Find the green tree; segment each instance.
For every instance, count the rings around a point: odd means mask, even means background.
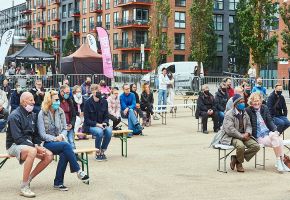
[[[53,53],[53,42],[51,37],[49,37],[45,39],[44,44],[44,52],[45,52],[52,55]]]
[[[213,0],[193,0],[192,5],[190,9],[191,29],[191,59],[192,59],[198,62],[198,68],[197,73],[200,75],[201,63],[204,63],[208,67],[213,65],[216,49],[216,42],[217,38],[214,31],[212,14],[213,8]],[[210,57],[212,61],[207,61]]]
[[[277,42],[277,35],[274,33],[270,35],[270,28],[277,26],[277,18],[275,15],[277,12],[277,3],[274,3],[270,0],[241,0],[240,5],[237,10],[237,17],[240,28],[241,39],[243,43],[250,49],[251,55],[253,60],[256,65],[257,76],[259,76],[261,67],[267,65],[267,59],[273,51]]]
[[[75,46],[73,42],[73,36],[71,32],[69,32],[65,41],[64,44],[63,56],[67,56],[71,54],[76,50]]]
[[[241,37],[240,26],[238,21],[237,18],[234,18],[234,22],[230,24],[230,37],[231,43],[228,44],[228,47],[229,57],[234,58],[235,58],[235,64],[237,68],[237,71],[241,73],[239,74],[243,74],[246,73],[249,63],[250,53],[250,49],[242,42]],[[240,6],[240,4],[237,5]]]
[[[28,44],[32,45],[32,41],[33,42],[31,34],[29,35],[28,35],[26,40],[26,44]]]
[[[288,55],[288,60],[290,56],[290,5],[287,5],[287,3],[283,3],[279,10],[280,12],[281,18],[282,18],[285,25],[286,25],[284,29],[281,33],[281,35],[283,43],[282,51]]]
[[[168,48],[170,41],[165,33],[161,32],[164,26],[170,17],[171,14],[169,0],[156,0],[154,1],[155,5],[153,13],[152,11],[152,15],[150,18],[150,24],[149,35],[151,45],[151,49],[149,59],[152,66],[152,69],[155,69],[161,63],[164,56],[164,55],[168,55],[171,54],[171,50]]]

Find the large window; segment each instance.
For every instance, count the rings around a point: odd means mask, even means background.
[[[106,14],[105,17],[105,25],[107,30],[111,29],[110,28],[110,14]]]
[[[108,9],[110,9],[110,0],[106,0],[105,3],[105,7],[106,11]]]
[[[92,12],[93,11],[95,7],[94,5],[94,3],[95,5],[94,0],[90,0],[89,3],[89,10]]]
[[[118,54],[113,54],[113,63],[114,67],[117,67],[118,69]]]
[[[217,10],[223,10],[224,4],[224,0],[214,0],[214,9]]]
[[[51,35],[51,26],[49,24],[47,27],[47,36],[50,37]]]
[[[89,20],[89,24],[90,30],[94,30],[94,25],[95,27],[94,22],[94,17],[90,17]]]
[[[174,57],[174,62],[185,61],[185,55],[181,55],[175,54]]]
[[[85,33],[86,31],[86,18],[83,18],[82,21],[82,32]]]
[[[214,17],[214,26],[215,30],[220,31],[224,30],[223,29],[223,15],[216,15],[212,16]]]
[[[117,23],[119,18],[119,12],[114,12],[113,15],[113,19],[114,27]]]
[[[114,0],[114,7],[117,7],[118,3],[118,0]]]
[[[239,0],[229,0],[229,10],[236,10],[237,9],[237,5],[239,2]]]
[[[47,12],[47,21],[50,22],[51,18],[50,9],[48,9]]]
[[[71,2],[69,5],[68,3],[68,17],[71,17],[73,12],[73,6]]]
[[[186,5],[186,0],[175,0],[175,6],[180,7],[185,7]]]
[[[66,5],[63,5],[62,8],[62,18],[66,18],[67,16],[67,12]]]
[[[72,21],[68,21],[68,32],[73,32],[73,25]]]
[[[217,50],[218,52],[222,52],[223,50],[223,36],[219,35],[217,40],[217,44],[216,47],[217,45]]]
[[[87,1],[86,0],[82,0],[82,14],[86,14],[87,12]]]
[[[185,12],[175,12],[175,28],[185,28]]]
[[[175,33],[175,48],[173,49],[178,50],[184,50],[185,48],[185,33]]]
[[[66,36],[66,22],[63,22],[62,25],[62,36]]]
[[[115,50],[118,46],[118,33],[114,33],[113,36],[113,47]]]
[[[134,20],[145,22],[143,21],[148,22],[149,18],[149,11],[150,10],[146,9],[137,8],[136,11],[136,19]]]

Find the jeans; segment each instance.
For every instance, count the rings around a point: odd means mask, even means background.
[[[158,94],[158,105],[166,105],[168,103],[166,102],[167,96],[167,90],[163,90],[159,89]],[[167,107],[163,107],[161,108],[165,110],[166,108]],[[160,110],[160,107],[157,109]],[[163,101],[163,104],[162,103]]]
[[[68,143],[71,144],[72,148],[75,149],[76,149],[76,147],[74,141],[75,133],[74,135],[74,130],[72,129],[68,131],[67,130],[67,135]]]
[[[290,122],[286,116],[280,116],[276,117],[273,117],[274,123],[277,127],[278,132],[282,133],[284,131],[290,126]]]
[[[224,118],[225,113],[221,111],[218,111],[219,127],[221,127],[222,126]]]
[[[128,129],[133,131],[133,134],[139,134],[140,132],[141,131],[137,125],[139,125],[139,122],[137,118],[133,109],[129,109],[127,115],[124,115],[123,110],[121,114],[123,118],[128,118]],[[129,136],[131,135],[129,134],[128,134]]]
[[[96,137],[95,142],[95,148],[105,151],[107,148],[110,142],[112,134],[112,128],[108,127],[107,127],[104,129],[97,127],[91,127],[90,126],[89,131],[92,135]]]
[[[80,169],[80,167],[78,163],[77,162],[76,157],[73,151],[72,147],[69,143],[65,142],[45,142],[43,146],[49,150],[55,155],[59,155],[60,157],[57,167],[56,174],[54,181],[54,185],[63,185],[64,175],[66,170],[67,164],[68,162],[70,165],[70,169],[71,173],[78,172]]]

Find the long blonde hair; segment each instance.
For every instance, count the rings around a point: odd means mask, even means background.
[[[59,94],[58,93],[58,92],[54,90],[52,90],[50,91],[45,93],[44,99],[42,103],[42,107],[41,105],[43,111],[48,112],[52,104],[52,99],[51,97]]]

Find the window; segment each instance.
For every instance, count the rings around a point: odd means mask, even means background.
[[[52,19],[56,19],[57,18],[56,13],[56,9],[54,9],[56,8],[52,9]]]
[[[95,27],[94,22],[94,17],[90,17],[89,20],[89,22],[90,30],[94,30]]]
[[[113,65],[116,67],[118,67],[118,54],[113,54]]]
[[[63,22],[62,25],[62,36],[65,36],[66,34],[66,22]]]
[[[128,45],[128,32],[122,32],[122,47],[127,47]]]
[[[214,15],[214,26],[215,30],[220,31],[224,30],[223,29],[223,15]]]
[[[102,27],[102,15],[98,15],[97,18],[97,26]]]
[[[105,17],[105,25],[107,30],[111,29],[110,28],[110,14],[106,14]]]
[[[113,15],[113,19],[114,27],[117,23],[119,18],[119,13],[118,12],[114,12]]]
[[[102,10],[102,0],[96,0],[96,6],[97,10]]]
[[[239,2],[239,0],[229,0],[229,10],[236,10],[237,9],[237,5]]]
[[[223,10],[223,5],[224,1],[223,3],[224,0],[214,0],[214,9],[217,10]]]
[[[69,5],[68,3],[68,17],[71,17],[73,13],[73,6],[71,2]]]
[[[66,5],[63,5],[62,8],[62,18],[66,18],[67,16]]]
[[[184,50],[185,48],[185,33],[175,33],[175,49],[178,50]]]
[[[175,12],[175,28],[185,28],[185,13],[183,12]]]
[[[214,68],[212,69],[212,73],[213,72],[217,73],[222,71],[223,67],[223,57],[221,56],[217,56],[215,59],[214,64]]]
[[[51,19],[50,10],[49,8],[47,11],[47,20],[49,23]]]
[[[136,31],[136,36],[134,37],[136,42],[138,45],[145,44],[145,47],[148,40],[148,32],[146,31]]]
[[[165,50],[167,45],[167,33],[166,32],[162,32],[162,49]]]
[[[47,27],[47,36],[50,37],[51,35],[51,28],[49,24]]]
[[[118,3],[118,0],[114,0],[114,7],[117,7]]]
[[[115,50],[118,46],[118,33],[114,33],[113,36],[113,47]]]
[[[86,42],[86,37],[82,37],[82,44],[85,44]]]
[[[68,21],[68,30],[69,32],[73,32],[73,28],[72,21]]]
[[[234,16],[231,16],[230,14],[229,19],[229,24],[233,24],[234,22]]]
[[[82,21],[82,32],[85,33],[86,31],[86,18],[83,18]]]
[[[174,62],[185,61],[185,55],[176,55],[175,53],[174,58]]]
[[[162,19],[162,27],[164,28],[168,27],[168,17],[167,16],[163,16]]]
[[[90,0],[89,3],[89,9],[91,13],[95,8],[94,4],[94,0]]]
[[[136,15],[135,20],[143,22],[148,22],[149,18],[149,10],[147,9],[143,9],[139,8],[139,10],[137,7],[136,11]]]
[[[82,0],[82,14],[86,14],[87,12],[87,4],[86,0]]]
[[[223,50],[223,36],[219,35],[217,40],[217,44],[216,47],[217,45],[217,50],[218,52],[222,52]]]
[[[175,6],[180,7],[185,7],[186,5],[186,0],[175,0]]]
[[[123,68],[128,68],[128,54],[127,53],[123,53],[122,56],[122,63],[123,67],[122,65]],[[125,65],[125,66],[124,67],[124,65]]]
[[[106,11],[108,9],[110,9],[110,0],[105,0],[105,7]]]
[[[122,12],[122,16],[123,20],[122,18],[123,22],[123,23],[127,23],[127,21],[129,18],[129,11],[127,10],[123,10]]]

